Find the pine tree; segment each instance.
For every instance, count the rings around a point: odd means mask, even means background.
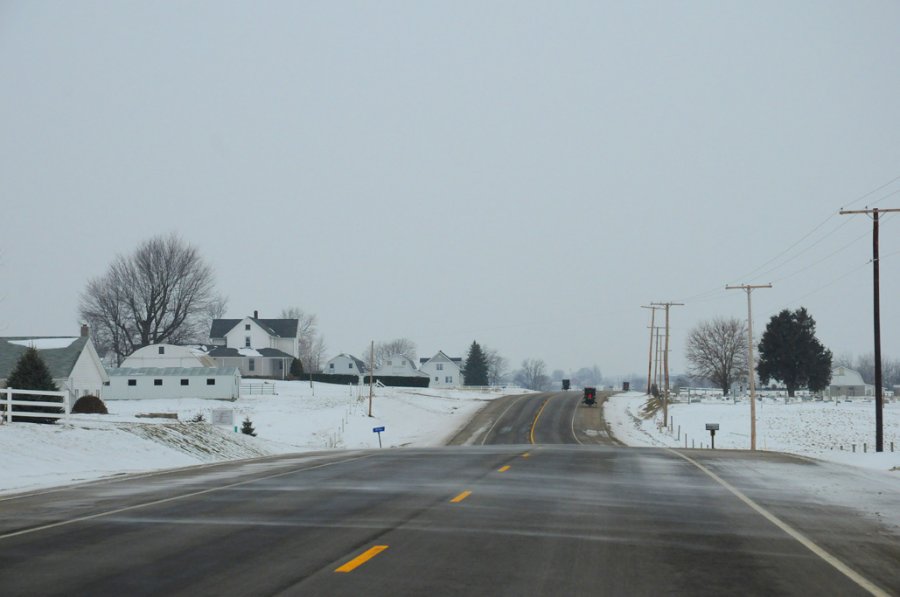
[[[786,309],[771,318],[761,339],[759,346],[759,362],[757,369],[761,381],[764,385],[771,378],[784,383],[790,397],[794,397],[796,389],[805,387],[814,392],[826,389],[831,381],[832,354],[815,336],[815,322],[804,307],[792,311]]]
[[[468,353],[463,373],[465,386],[484,386],[488,385],[488,365],[486,356],[478,343],[474,340]]]
[[[22,355],[7,380],[7,387],[15,389],[46,391],[59,391],[48,368],[38,352],[34,347],[29,347]],[[60,408],[52,407],[23,407],[13,406],[13,412],[26,409],[30,411],[53,413],[63,412]],[[39,396],[20,394],[14,394],[13,398],[17,400],[42,402],[48,399],[43,396]],[[39,423],[54,423],[56,419],[50,418],[44,419],[25,417],[19,417],[20,421]]]
[[[303,365],[301,359],[295,358],[291,363],[289,371],[291,377],[299,379],[304,376],[304,370]]]
[[[251,421],[249,417],[245,417],[242,425],[241,432],[248,435],[255,437],[257,435]]]

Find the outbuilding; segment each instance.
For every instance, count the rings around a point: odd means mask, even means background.
[[[171,368],[121,368],[109,370],[109,385],[104,394],[104,399],[110,400],[123,399],[193,398],[216,399],[235,399],[239,397],[241,378],[240,373],[236,367],[207,368],[203,367],[187,368],[169,367]]]

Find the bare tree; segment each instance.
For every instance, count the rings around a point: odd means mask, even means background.
[[[488,384],[493,386],[502,384],[507,381],[508,365],[507,359],[501,356],[496,350],[483,347],[483,351],[486,357],[488,372]]]
[[[546,374],[546,366],[543,360],[537,359],[527,359],[522,362],[522,368],[516,373],[515,378],[516,383],[528,389],[540,391],[544,391],[548,389],[550,384],[550,379]]]
[[[710,321],[701,322],[691,330],[687,342],[687,357],[689,364],[689,370],[692,376],[706,378],[713,382],[727,394],[733,382],[747,375],[747,330],[744,322],[734,318],[727,319],[716,318]]]
[[[840,365],[857,371],[862,377],[867,384],[874,384],[875,378],[875,360],[873,351],[859,356],[855,359],[855,364],[851,365],[843,361],[839,363],[833,363],[833,367]],[[882,376],[883,384],[888,387],[900,383],[900,362],[883,356],[882,359]]]
[[[292,307],[281,310],[281,319],[298,319],[299,357],[306,372],[319,372],[326,349],[324,338],[318,331],[318,320],[316,314],[306,313],[301,307]]]
[[[409,358],[415,362],[417,357],[416,354],[417,348],[415,343],[411,340],[407,338],[397,338],[392,340],[375,342],[375,367],[379,367],[390,357],[396,355],[403,355]],[[362,359],[368,364],[370,359],[371,346],[367,346],[364,351]]]
[[[79,310],[81,318],[90,325],[95,342],[102,351],[114,351],[118,363],[137,349],[147,345],[166,342],[176,344],[191,341],[201,333],[204,317],[212,302],[219,298],[215,295],[212,269],[202,259],[197,248],[187,244],[175,233],[168,236],[157,236],[145,241],[129,256],[118,255],[104,275],[90,280],[81,296]]]
[[[202,316],[200,324],[198,324],[197,335],[192,341],[197,344],[205,344],[209,342],[209,334],[211,330],[213,320],[224,318],[227,312],[228,299],[223,295],[215,295],[209,302]]]

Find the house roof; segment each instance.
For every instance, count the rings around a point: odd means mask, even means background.
[[[293,319],[260,319],[250,317],[238,319],[213,319],[210,332],[210,338],[224,338],[228,332],[229,332],[246,319],[249,319],[257,324],[271,335],[279,337],[288,338],[297,337],[299,326],[299,320],[295,318]]]
[[[89,339],[86,335],[79,337],[8,337],[0,338],[0,379],[7,379],[14,369],[19,359],[30,346],[34,346],[45,363],[54,379],[63,379],[69,377]]]
[[[444,360],[448,361],[453,362],[459,365],[461,364],[463,359],[459,357],[450,357],[446,355],[443,351],[438,351],[438,353],[431,357],[425,358],[420,358],[420,364],[424,364],[430,361],[435,360]],[[443,356],[443,359],[438,358]]]
[[[227,357],[238,358],[242,357],[261,358],[280,358],[295,359],[292,355],[280,350],[272,348],[248,349],[242,349],[222,347],[213,347],[206,355],[215,358],[223,358]]]
[[[108,371],[109,377],[132,376],[178,376],[189,377],[193,376],[198,377],[221,376],[225,375],[232,376],[238,372],[238,369],[234,367],[227,367],[209,368],[205,367],[183,368],[176,367],[160,368],[144,367],[146,368],[122,368],[112,369]]]

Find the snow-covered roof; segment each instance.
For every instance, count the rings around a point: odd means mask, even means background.
[[[866,385],[860,373],[854,370],[844,367],[836,367],[832,373],[832,379],[830,385],[834,387],[861,386],[865,386]]]
[[[125,368],[107,370],[110,377],[127,376],[176,376],[189,377],[194,376],[198,377],[221,376],[225,375],[232,376],[238,372],[238,369],[234,367],[228,367],[210,368],[204,367],[182,368],[178,367],[158,368],[147,367],[141,368]]]
[[[10,344],[26,347],[33,347],[38,350],[57,349],[67,348],[79,338],[77,337],[37,337],[18,340],[8,339]]]

